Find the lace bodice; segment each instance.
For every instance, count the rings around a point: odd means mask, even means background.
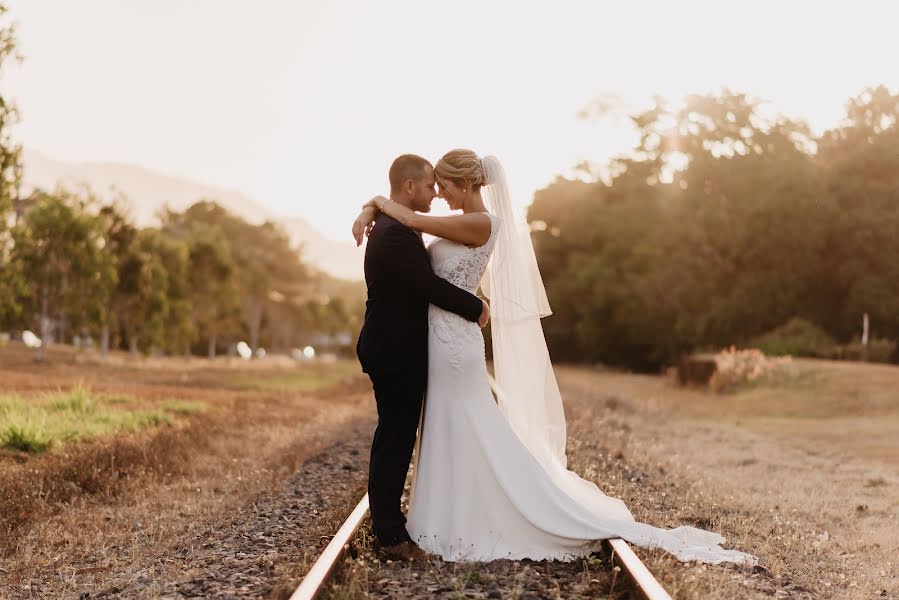
[[[486,213],[491,221],[491,233],[486,243],[476,248],[472,248],[456,242],[440,238],[436,239],[428,245],[428,250],[432,266],[435,274],[451,283],[472,293],[476,292],[487,265],[496,240],[500,219],[490,213]]]

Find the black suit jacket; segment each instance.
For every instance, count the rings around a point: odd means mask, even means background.
[[[382,212],[377,218],[368,240],[365,254],[364,269],[368,295],[364,322],[357,345],[357,354],[365,373],[426,373],[428,348],[428,305],[432,304],[457,314],[473,322],[477,321],[482,311],[482,301],[474,295],[440,278],[433,273],[428,254],[420,235]]]

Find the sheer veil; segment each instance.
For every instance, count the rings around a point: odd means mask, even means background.
[[[523,216],[514,212],[505,171],[495,156],[480,159],[487,179],[482,191],[488,210],[497,217],[498,235],[481,286],[490,301],[494,372],[501,394],[498,400],[499,407],[517,435],[559,489],[593,516],[583,524],[584,539],[618,537],[639,545],[664,548],[682,560],[699,560],[712,563],[728,561],[752,564],[758,560],[750,554],[721,548],[724,538],[716,533],[687,526],[665,529],[634,521],[632,514],[621,500],[606,496],[597,485],[568,470],[566,456],[566,425],[561,396],[552,367],[540,319],[552,313],[538,268],[528,226]]]
[[[538,267],[528,225],[523,215],[515,215],[505,170],[495,155],[481,158],[486,180],[482,193],[488,210],[497,217],[499,229],[493,253],[481,284],[482,289],[490,301],[493,359],[495,378],[502,394],[498,399],[499,407],[523,443],[547,470],[566,466],[566,424],[560,392],[553,371],[540,319],[552,314]]]

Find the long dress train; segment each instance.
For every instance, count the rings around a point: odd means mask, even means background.
[[[595,485],[559,464],[539,461],[528,451],[497,405],[489,388],[483,335],[477,325],[431,305],[429,317],[429,367],[427,392],[413,474],[407,530],[423,549],[452,561],[488,561],[496,559],[572,559],[596,551],[600,540],[618,536],[638,546],[662,548],[684,561],[754,563],[752,555],[721,548],[722,535],[690,527],[664,529],[636,522],[622,500],[607,496]],[[434,271],[440,276],[472,292],[476,290],[496,240],[498,217],[491,215],[492,233],[487,243],[475,249],[439,238],[428,246]]]

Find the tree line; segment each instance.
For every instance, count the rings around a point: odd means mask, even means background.
[[[555,360],[599,362],[652,370],[692,351],[770,343],[780,334],[809,340],[825,338],[838,346],[859,344],[865,313],[870,319],[871,343],[881,349],[884,359],[895,361],[899,328],[899,97],[883,86],[870,88],[846,102],[846,116],[835,128],[815,137],[805,122],[767,113],[759,100],[726,90],[715,94],[690,96],[677,108],[658,98],[652,109],[629,116],[640,137],[634,151],[605,165],[582,164],[578,178],[561,178],[537,194],[527,213],[554,315],[543,322]]]
[[[182,212],[164,210],[159,227],[138,228],[130,222],[119,201],[102,202],[89,190],[58,190],[52,193],[38,190],[19,202],[13,224],[6,233],[0,278],[7,293],[0,299],[0,330],[32,330],[45,341],[69,342],[75,339],[94,339],[102,352],[114,349],[173,354],[204,354],[211,357],[238,341],[245,341],[253,350],[263,346],[284,351],[309,344],[325,335],[346,337],[357,328],[361,306],[360,286],[334,279],[306,265],[284,231],[276,223],[251,224],[212,201],[201,200]]]

